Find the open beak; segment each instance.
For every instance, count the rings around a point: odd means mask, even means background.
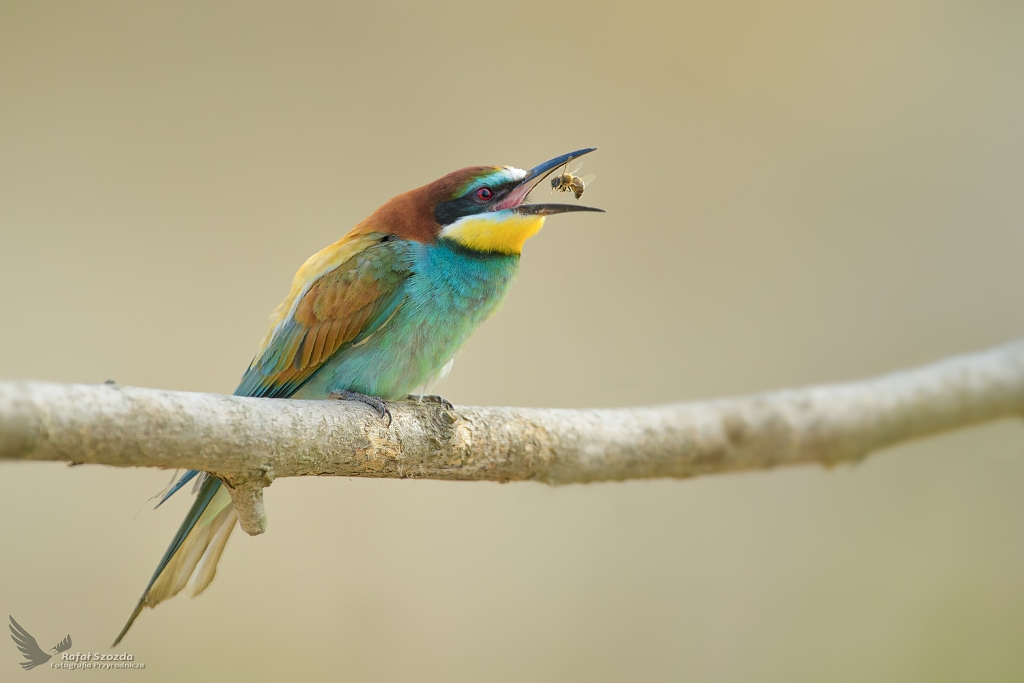
[[[551,159],[529,170],[526,175],[512,191],[505,198],[497,209],[509,208],[523,214],[540,215],[546,216],[560,213],[584,211],[595,212],[604,212],[604,210],[576,204],[525,204],[527,197],[534,188],[555,170],[584,155],[596,150],[596,148],[584,148]]]

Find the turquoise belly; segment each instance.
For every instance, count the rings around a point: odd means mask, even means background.
[[[443,241],[435,245],[415,244],[414,249],[414,272],[404,284],[405,300],[390,320],[359,346],[346,348],[334,356],[294,394],[294,398],[325,398],[332,392],[353,391],[390,400],[403,398],[414,389],[437,375],[479,325],[500,307],[518,270],[519,256],[485,255],[466,250]]]

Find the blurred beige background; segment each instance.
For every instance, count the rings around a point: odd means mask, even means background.
[[[342,3],[0,2],[0,377],[231,392],[299,264],[393,195],[470,163],[530,165],[584,145],[600,146],[583,167],[599,177],[585,197],[608,215],[558,217],[526,248],[520,280],[503,311],[473,338],[438,391],[454,402],[546,406],[614,406],[702,398],[868,376],[1003,342],[1024,334],[1024,125],[1024,6],[1008,2],[412,3],[351,8]],[[1009,421],[895,448],[854,467],[796,469],[699,479],[547,488],[542,485],[329,479],[277,481],[267,493],[270,531],[257,539],[236,532],[210,591],[145,612],[122,645],[146,671],[71,673],[82,679],[440,681],[1004,681],[1024,678],[1024,427]],[[106,652],[184,513],[185,497],[153,512],[147,499],[167,483],[168,472],[0,463],[0,605],[46,645],[71,632],[76,649]],[[49,680],[55,671],[16,669],[20,656],[4,636],[0,679]]]

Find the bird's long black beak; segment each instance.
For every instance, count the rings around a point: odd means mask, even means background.
[[[606,212],[603,209],[574,204],[566,204],[552,203],[550,204],[523,204],[516,207],[516,211],[521,214],[528,215],[540,215],[544,216],[569,212]]]
[[[586,154],[596,150],[598,148],[584,148],[551,159],[530,169],[512,193],[518,200],[515,210],[522,214],[541,215],[546,216],[560,213],[584,211],[595,212],[605,212],[601,209],[575,204],[528,204],[522,203],[535,187],[555,170]]]

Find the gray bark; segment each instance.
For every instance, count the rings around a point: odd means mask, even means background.
[[[0,458],[204,470],[224,479],[231,490],[243,529],[258,534],[266,527],[261,490],[277,477],[323,475],[505,481],[530,480],[554,484],[700,475],[814,462],[828,464],[859,459],[876,449],[905,440],[998,418],[1024,415],[1024,344],[1024,339],[998,348],[860,382],[811,387],[722,400],[634,408],[576,410],[456,406],[453,411],[435,403],[391,402],[393,421],[389,427],[364,405],[347,402],[264,399],[104,385],[69,385],[35,382],[0,382]]]

